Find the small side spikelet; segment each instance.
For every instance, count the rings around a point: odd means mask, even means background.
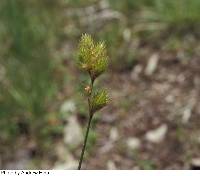
[[[109,100],[109,98],[107,92],[104,90],[100,90],[96,92],[92,95],[92,96],[90,104],[91,108],[91,112],[94,113],[99,110],[101,109],[108,104]]]
[[[79,55],[78,53],[79,60],[79,64],[82,70],[87,71],[92,79],[94,80],[105,71],[108,65],[108,59],[105,45],[103,42],[97,43],[95,43],[90,35],[86,34],[82,35],[79,45]]]

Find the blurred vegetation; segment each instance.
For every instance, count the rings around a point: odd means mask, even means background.
[[[200,1],[196,0],[189,1],[187,0],[175,0],[177,1],[171,0],[167,0],[169,1],[163,0],[154,0],[152,4],[148,10],[144,13],[144,19],[148,22],[153,22],[157,23],[162,24],[168,29],[173,29],[173,31],[181,32],[185,32],[189,31],[190,32],[194,32],[194,30],[199,30],[195,27],[199,27],[200,21],[199,23],[200,17],[199,13]]]
[[[56,33],[59,27],[58,12],[55,16],[56,9],[59,5],[58,2],[48,0],[39,2],[40,1],[12,0],[2,0],[0,3],[1,7],[0,12],[1,21],[0,26],[1,31],[0,36],[0,43],[1,49],[0,60],[2,75],[0,90],[0,114],[1,124],[0,122],[1,134],[0,139],[1,143],[7,142],[11,140],[15,142],[17,136],[21,133],[28,133],[37,143],[42,140],[51,129],[48,124],[48,117],[47,112],[51,111],[51,107],[54,101],[56,91],[58,86],[53,75],[54,71],[58,66],[55,54],[54,55],[56,44]]]
[[[50,146],[48,142],[51,141],[52,134],[62,133],[62,126],[56,122],[57,114],[57,96],[62,86],[62,74],[57,77],[57,71],[62,68],[59,52],[62,52],[63,44],[67,43],[66,55],[67,65],[68,67],[76,56],[74,49],[82,33],[90,33],[96,40],[105,40],[111,60],[110,61],[111,72],[118,71],[127,71],[132,69],[144,51],[138,48],[148,42],[153,46],[156,44],[161,47],[160,43],[175,49],[179,48],[184,44],[181,37],[191,35],[199,37],[200,21],[200,0],[94,0],[44,0],[40,1],[32,0],[1,0],[0,3],[0,127],[1,131],[0,140],[0,145],[4,144],[5,148],[17,141],[20,135],[27,134],[41,146]],[[93,146],[97,138],[95,132],[91,134],[90,142]],[[79,112],[85,114],[86,110],[80,105]],[[81,105],[82,100],[77,100],[75,95],[72,99]],[[192,53],[194,48],[191,44],[191,48],[185,47],[188,51]],[[147,168],[154,164],[140,163]],[[122,108],[127,109],[129,104],[124,103]],[[73,77],[77,79],[77,75],[68,75],[68,77]],[[82,79],[82,74],[78,79]]]
[[[131,68],[135,65],[140,54],[137,49],[142,44],[147,42],[153,46],[162,46],[158,43],[167,44],[167,38],[172,38],[172,36],[179,39],[188,34],[194,34],[199,37],[199,25],[200,17],[199,12],[200,4],[199,0],[190,0],[192,1],[184,0],[133,0],[125,0],[121,1],[109,0],[104,0],[100,1],[96,0],[79,0],[75,1],[71,0],[66,0],[67,5],[72,8],[72,11],[69,7],[69,14],[68,19],[70,22],[69,28],[66,30],[66,34],[71,38],[78,38],[83,33],[91,33],[99,40],[105,40],[109,50],[113,70],[123,71]],[[157,42],[153,42],[155,39]]]

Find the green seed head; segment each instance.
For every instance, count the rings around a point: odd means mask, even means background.
[[[90,105],[92,113],[94,113],[99,110],[101,109],[108,104],[109,101],[109,97],[107,91],[103,90],[100,90],[96,92],[92,95]]]
[[[87,71],[92,79],[93,80],[94,80],[105,71],[108,65],[108,58],[105,45],[103,42],[97,43],[95,43],[90,35],[86,34],[82,35],[79,45],[79,55],[78,53],[79,59],[79,64],[82,70]]]

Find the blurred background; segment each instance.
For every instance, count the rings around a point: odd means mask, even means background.
[[[90,133],[83,168],[88,169],[194,169],[200,167],[200,47],[199,39],[200,35],[200,0],[56,0],[0,0],[0,169],[76,169],[81,150],[87,119],[87,103],[82,94],[82,89],[87,78],[76,66],[77,48],[78,42],[82,33],[89,33],[97,40],[104,40],[107,45],[110,62],[108,71],[97,83],[108,89],[112,100],[109,105],[95,116]]]

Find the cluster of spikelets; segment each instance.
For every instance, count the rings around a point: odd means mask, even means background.
[[[87,34],[83,34],[81,38],[79,45],[79,49],[78,58],[79,58],[78,62],[81,69],[89,74],[91,81],[91,85],[86,86],[85,89],[86,94],[87,92],[89,102],[90,112],[92,114],[104,107],[104,106],[108,104],[109,98],[107,92],[104,90],[93,91],[93,84],[97,77],[98,77],[107,69],[108,65],[108,58],[105,45],[104,42],[95,43],[91,36]]]
[[[83,36],[82,34],[81,40],[79,46],[79,59],[80,67],[84,70],[88,72],[90,76],[93,80],[95,79],[105,71],[108,65],[108,58],[107,56],[105,44],[103,42],[95,43],[90,35],[84,34]]]

